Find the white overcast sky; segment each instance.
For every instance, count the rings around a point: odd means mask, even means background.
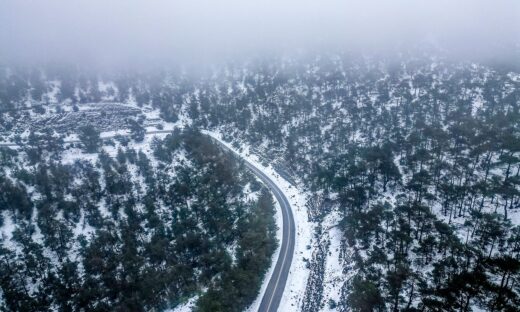
[[[391,47],[397,43],[407,45],[429,38],[443,42],[445,48],[461,53],[502,53],[503,46],[520,40],[520,0],[387,0],[318,0],[314,1],[302,0],[189,0],[183,1],[169,0],[0,0],[0,62],[90,62],[101,64],[191,61],[201,61],[264,53],[295,51],[301,49],[331,50],[337,48],[359,48],[375,50]]]

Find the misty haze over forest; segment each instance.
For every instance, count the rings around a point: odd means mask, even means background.
[[[0,0],[0,311],[265,312],[333,312],[520,311],[520,1],[516,0],[413,0],[320,0],[185,1],[145,0]]]
[[[513,0],[489,1],[482,0],[440,1],[416,1],[408,0],[386,1],[341,1],[337,0],[315,1],[272,1],[247,1],[227,0],[215,2],[199,0],[191,1],[72,1],[7,1],[0,3],[0,38],[3,43],[0,49],[0,56],[3,61],[22,63],[70,62],[84,64],[124,66],[190,62],[227,61],[246,56],[260,56],[266,53],[295,53],[302,50],[325,52],[344,50],[360,50],[368,52],[393,52],[426,42],[434,42],[447,51],[461,57],[471,58],[501,56],[513,57],[512,48],[518,53],[520,3]]]

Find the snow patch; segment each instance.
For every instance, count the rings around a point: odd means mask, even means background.
[[[198,298],[198,296],[194,296],[184,303],[183,303],[172,309],[168,309],[163,312],[189,312],[194,310],[196,302],[197,302]]]
[[[340,255],[342,230],[337,226],[341,218],[338,212],[335,211],[328,215],[323,222],[323,227],[329,237],[330,244],[327,256],[325,262],[325,271],[323,283],[323,299],[324,305],[322,311],[333,311],[336,309],[330,309],[327,303],[331,300],[337,303],[340,302],[341,289],[347,277],[343,273],[343,260]]]

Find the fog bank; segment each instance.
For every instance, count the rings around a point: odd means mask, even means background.
[[[501,55],[520,41],[520,1],[511,0],[495,1],[471,0],[452,1],[382,0],[348,1],[328,0],[315,1],[299,0],[277,1],[273,0],[251,1],[228,0],[212,1],[192,0],[188,1],[86,0],[69,1],[65,0],[30,1],[26,0],[2,0],[0,4],[0,58],[3,62],[28,64],[52,62],[65,63],[69,62],[105,66],[119,66],[176,63],[201,63],[274,53],[291,53],[302,50],[332,51],[344,49],[378,51],[410,46],[425,41],[436,42],[449,52],[467,57]]]

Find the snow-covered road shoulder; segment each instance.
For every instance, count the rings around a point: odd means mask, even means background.
[[[272,180],[284,194],[289,202],[292,210],[296,228],[295,235],[295,250],[287,282],[279,308],[280,311],[299,311],[305,291],[307,281],[309,274],[309,270],[307,267],[307,260],[311,258],[312,254],[312,234],[315,225],[308,221],[308,217],[306,204],[307,200],[307,196],[280,176],[270,165],[267,167],[262,165],[258,157],[250,152],[249,146],[243,146],[240,151],[235,148],[229,143],[224,141],[219,133],[210,131],[200,131],[212,137],[260,170]],[[247,311],[257,311],[264,292],[271,277],[274,266],[278,257],[278,251],[276,251],[272,259],[271,267],[264,279],[259,296]],[[282,222],[282,218],[279,206],[278,207],[276,216],[278,228],[281,229]],[[278,231],[278,238],[281,242],[281,231]]]

